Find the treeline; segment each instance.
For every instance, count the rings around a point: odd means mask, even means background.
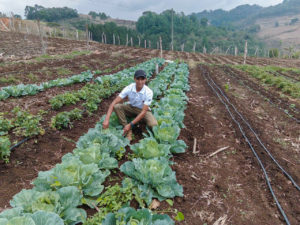
[[[110,17],[103,12],[96,13],[95,11],[91,11],[87,14],[90,15],[93,19],[97,19],[95,18],[98,17],[103,20],[110,18]]]
[[[257,48],[263,48],[263,43],[257,40],[254,35],[259,29],[259,27],[252,27],[251,30],[238,31],[231,27],[218,27],[209,25],[207,19],[203,17],[200,21],[195,15],[185,16],[184,13],[177,13],[172,10],[167,10],[159,14],[152,12],[144,12],[142,16],[138,20],[136,25],[137,31],[144,38],[152,42],[156,43],[160,36],[162,37],[164,49],[171,50],[172,34],[172,23],[173,25],[173,46],[174,50],[181,50],[181,46],[184,45],[184,51],[192,51],[196,43],[195,49],[196,51],[203,52],[204,47],[209,52],[211,52],[218,47],[218,51],[226,52],[229,48],[231,55],[235,45],[239,50],[239,52],[243,51],[245,42],[245,40],[248,40],[248,53],[254,55]]]
[[[37,4],[33,6],[35,7],[30,6],[26,6],[25,9],[25,17],[30,20],[39,20],[49,22],[55,22],[64,19],[68,19],[72,18],[79,17],[79,15],[76,9],[68,8],[69,7],[58,8],[52,7],[54,8],[46,8]]]
[[[257,40],[254,35],[259,29],[259,27],[252,27],[251,30],[237,31],[232,28],[218,27],[209,25],[207,18],[197,19],[196,15],[187,16],[182,13],[177,13],[172,10],[167,10],[159,14],[148,11],[143,13],[136,23],[136,30],[120,27],[112,22],[98,25],[92,24],[89,25],[89,30],[92,34],[93,41],[105,42],[105,37],[107,44],[113,44],[113,35],[115,35],[115,44],[118,44],[118,36],[120,39],[120,44],[125,45],[126,43],[130,45],[130,38],[133,38],[133,46],[144,46],[145,40],[147,41],[147,47],[156,48],[160,37],[162,38],[162,46],[164,50],[172,50],[172,28],[173,30],[173,50],[193,51],[202,52],[212,53],[210,52],[234,54],[235,47],[237,47],[239,53],[244,51],[245,40],[248,40],[248,52],[251,56],[257,53],[262,56],[263,51],[257,52],[257,49],[263,49],[263,43]]]

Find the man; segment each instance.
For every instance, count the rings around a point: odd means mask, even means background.
[[[142,70],[137,70],[134,75],[134,79],[135,83],[133,83],[124,88],[120,94],[114,100],[110,105],[103,123],[103,128],[105,129],[109,127],[109,121],[112,111],[114,110],[118,117],[120,122],[124,127],[123,131],[123,135],[126,135],[129,140],[132,141],[132,130],[133,126],[143,119],[144,119],[147,125],[151,128],[157,125],[157,121],[151,112],[149,107],[152,101],[153,93],[151,89],[147,86],[145,84],[147,80],[146,73]],[[135,116],[135,119],[129,123],[127,121],[126,116]],[[129,104],[121,104],[127,96],[129,100]]]

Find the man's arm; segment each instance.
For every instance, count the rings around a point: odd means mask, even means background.
[[[114,105],[115,105],[122,102],[124,100],[119,96],[118,95],[110,105],[106,115],[105,120],[104,119],[102,126],[103,124],[103,129],[107,129],[109,126],[109,120],[111,115],[113,111]]]
[[[148,105],[144,105],[141,112],[140,112],[137,116],[131,123],[133,123],[133,125],[138,123],[139,121],[143,119],[149,109],[149,106]],[[132,128],[130,123],[126,125],[123,130],[125,135],[131,128]]]

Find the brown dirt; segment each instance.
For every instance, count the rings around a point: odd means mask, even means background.
[[[184,213],[186,219],[178,224],[198,225],[203,224],[284,224],[283,218],[278,210],[268,189],[260,167],[238,128],[232,120],[223,105],[209,87],[203,77],[203,72],[207,72],[223,90],[231,101],[243,115],[256,131],[263,142],[279,162],[293,177],[299,185],[300,179],[299,173],[300,169],[300,125],[290,118],[281,110],[268,102],[263,98],[273,96],[272,100],[282,100],[278,93],[274,90],[268,94],[259,83],[255,83],[245,74],[235,71],[237,77],[233,77],[227,66],[203,66],[199,67],[198,63],[233,64],[242,63],[242,57],[220,56],[164,51],[164,57],[170,59],[183,58],[190,66],[190,81],[191,89],[188,93],[189,100],[184,121],[186,128],[182,130],[180,137],[188,144],[187,153],[174,156],[175,164],[173,168],[176,172],[178,182],[183,185],[185,197],[176,199],[173,207]],[[55,131],[50,130],[43,136],[38,136],[36,144],[34,138],[13,152],[10,164],[0,164],[0,211],[9,206],[9,201],[13,195],[23,188],[31,188],[30,182],[37,176],[38,171],[50,169],[61,160],[62,155],[73,150],[75,144],[68,139],[76,140],[99,120],[100,116],[104,114],[114,96],[102,102],[97,112],[90,117],[86,117],[74,125],[72,130]],[[248,130],[245,130],[265,165],[275,192],[292,225],[299,224],[300,220],[299,193],[274,165],[268,158]],[[112,55],[122,55],[131,58],[141,53],[141,60],[159,55],[159,51],[104,45],[92,44],[95,49],[100,48]],[[292,61],[252,58],[248,61],[252,64],[267,65],[296,66],[300,62]],[[74,43],[61,40],[57,40],[58,45],[62,45],[70,52]],[[14,104],[22,104],[22,100],[30,102],[30,97],[33,101],[36,97],[29,96],[19,100]],[[211,157],[208,156],[219,149],[228,146],[225,150]],[[164,201],[157,210],[165,210],[169,207]],[[195,138],[197,140],[196,153],[192,153]],[[137,140],[141,138],[140,131],[135,131]],[[245,88],[239,81],[252,88]],[[225,84],[229,84],[229,90],[225,89]],[[285,104],[290,104],[289,98]],[[80,48],[85,48],[83,43]],[[79,60],[85,60],[83,56]],[[297,104],[296,110],[300,110]]]

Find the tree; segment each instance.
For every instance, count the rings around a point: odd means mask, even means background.
[[[207,18],[203,18],[200,20],[200,24],[204,27],[206,27],[208,24],[208,19]]]
[[[93,20],[94,19],[99,15],[96,13],[97,12],[91,11],[87,14],[91,16],[92,16]]]
[[[273,48],[269,50],[269,57],[272,58],[277,58],[279,55],[279,50],[277,48]]]

